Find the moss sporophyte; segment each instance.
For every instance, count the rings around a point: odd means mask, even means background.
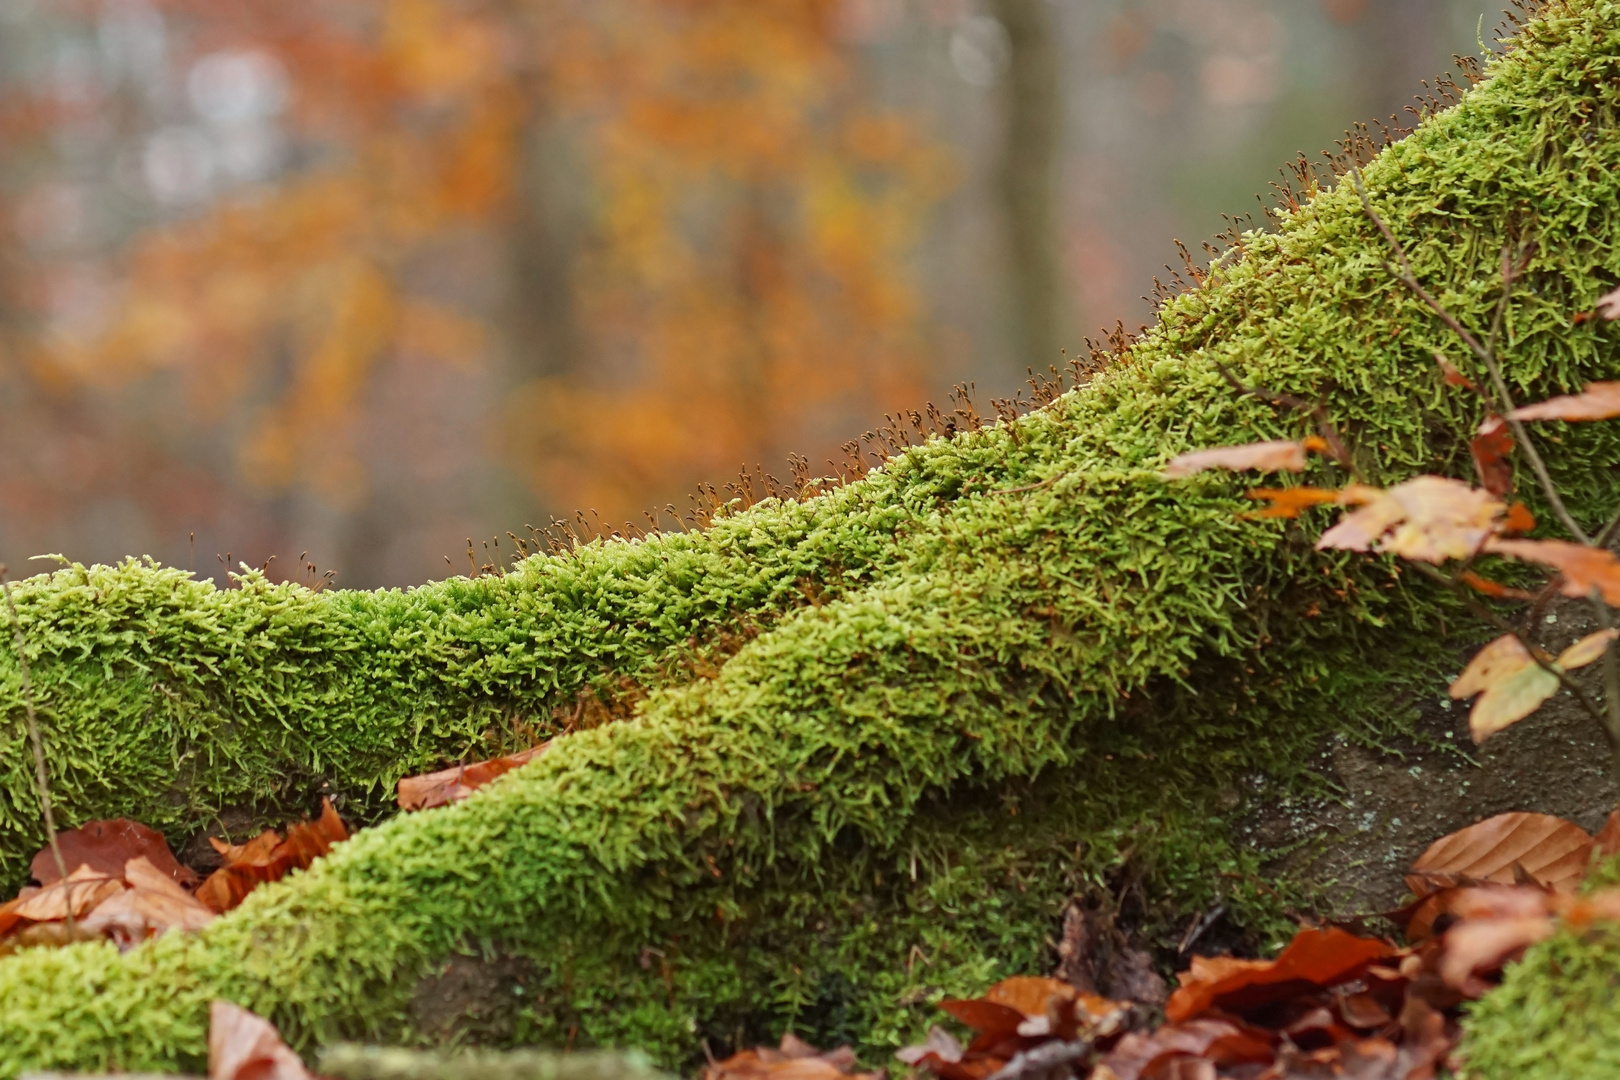
[[[511,1005],[476,1031],[491,1041],[642,1046],[676,1063],[701,1043],[769,1038],[788,1025],[827,1045],[848,1037],[874,1060],[927,1025],[932,1002],[1044,964],[1045,940],[1078,875],[1103,872],[1125,849],[1151,871],[1141,887],[1192,906],[1219,899],[1250,927],[1276,926],[1277,903],[1254,884],[1258,860],[1223,828],[1218,796],[1257,772],[1304,784],[1307,753],[1328,732],[1377,729],[1377,689],[1438,661],[1442,633],[1470,623],[1448,595],[1375,559],[1317,551],[1297,523],[1250,519],[1244,479],[1213,474],[1171,483],[1164,463],[1192,448],[1308,435],[1311,421],[1234,392],[1222,373],[1314,401],[1363,450],[1369,483],[1457,471],[1479,416],[1444,386],[1431,356],[1452,340],[1421,301],[1390,286],[1383,242],[1349,184],[1318,190],[1159,311],[1156,324],[1088,383],[1031,414],[906,449],[863,479],[803,501],[768,500],[697,531],[591,544],[565,557],[533,556],[504,574],[387,592],[313,591],[246,573],[231,590],[146,562],[59,569],[14,585],[61,818],[132,816],[181,837],[226,808],[280,820],[319,791],[343,795],[350,816],[379,820],[398,777],[548,732],[585,692],[627,680],[639,689],[622,717],[559,737],[549,752],[459,805],[383,821],[194,935],[171,934],[125,954],[103,945],[28,951],[0,961],[0,1077],[48,1068],[199,1068],[210,1001],[221,996],[270,1018],[294,1044],[439,1038],[412,992],[456,955],[512,975]],[[1402,242],[1415,274],[1467,326],[1489,326],[1508,239],[1536,243],[1501,346],[1507,380],[1526,402],[1620,375],[1615,325],[1570,320],[1620,279],[1620,1],[1562,0],[1545,6],[1465,96],[1362,166],[1369,202]],[[1532,956],[1474,1024],[1469,1071],[1480,1076],[1612,1075],[1620,1025],[1611,946],[1563,940]],[[0,652],[0,874],[14,887],[41,841],[15,654]],[[1611,425],[1584,425],[1549,447],[1548,465],[1573,505],[1613,506],[1620,445]],[[1537,980],[1551,963],[1591,972],[1560,999],[1560,1027]],[[746,623],[758,630],[697,665],[690,650]],[[1514,1001],[1540,1019],[1518,1032]]]

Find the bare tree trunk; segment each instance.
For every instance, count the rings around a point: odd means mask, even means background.
[[[1011,60],[1003,89],[1004,135],[998,179],[1011,265],[1014,337],[1020,367],[1042,368],[1058,361],[1063,290],[1056,233],[1055,190],[1057,157],[1061,139],[1062,105],[1056,45],[1046,0],[995,0],[993,10],[1008,32]]]

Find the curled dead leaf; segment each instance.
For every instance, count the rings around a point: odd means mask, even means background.
[[[1492,553],[1551,567],[1562,574],[1561,593],[1572,598],[1585,598],[1595,589],[1608,604],[1620,604],[1620,560],[1610,551],[1565,541],[1541,541],[1494,538],[1488,542],[1486,549]]]
[[[1561,652],[1557,659],[1557,665],[1567,670],[1575,669],[1594,662],[1603,656],[1615,639],[1620,636],[1620,630],[1606,629],[1587,635]]]
[[[227,1001],[215,1000],[210,1009],[209,1052],[209,1080],[316,1080],[305,1068],[300,1058],[286,1045],[270,1022],[245,1009]]]
[[[1356,936],[1338,928],[1302,930],[1274,960],[1251,960],[1193,957],[1191,970],[1180,975],[1181,986],[1172,994],[1164,1012],[1172,1022],[1188,1019],[1215,1007],[1236,1013],[1293,993],[1300,983],[1324,987],[1340,982],[1374,961],[1395,955],[1398,950],[1387,941]]]
[[[1179,455],[1166,465],[1166,476],[1175,479],[1183,478],[1211,469],[1301,472],[1305,467],[1306,448],[1302,443],[1290,441],[1272,441],[1204,449]]]
[[[1261,519],[1270,518],[1296,519],[1305,508],[1336,502],[1340,492],[1333,490],[1302,486],[1293,488],[1273,489],[1265,488],[1249,490],[1246,495],[1249,499],[1270,503],[1265,507],[1247,516]]]
[[[491,781],[541,756],[551,746],[549,741],[512,755],[468,765],[460,765],[431,773],[400,779],[397,791],[398,806],[407,811],[432,808],[463,800]]]
[[[1595,382],[1587,384],[1583,392],[1577,395],[1566,395],[1514,409],[1508,416],[1518,420],[1560,420],[1577,422],[1602,420],[1620,416],[1620,382]]]
[[[1421,476],[1386,490],[1353,484],[1341,493],[1340,503],[1359,507],[1323,534],[1316,545],[1319,550],[1335,549],[1366,551],[1373,549],[1433,564],[1474,555],[1492,533],[1506,506],[1485,490],[1472,488],[1460,481],[1438,476]]]
[[[883,1073],[855,1073],[856,1058],[852,1048],[845,1046],[824,1053],[790,1033],[784,1033],[778,1048],[762,1047],[740,1051],[723,1061],[710,1063],[703,1071],[703,1080],[838,1080],[845,1077],[860,1080],[881,1080]]]
[[[1508,422],[1502,417],[1492,415],[1484,421],[1471,441],[1470,448],[1482,487],[1493,495],[1504,496],[1513,490],[1513,468],[1511,458],[1515,443]]]
[[[1449,695],[1458,701],[1479,694],[1469,716],[1470,731],[1476,743],[1530,715],[1558,690],[1560,683],[1558,675],[1542,666],[1517,637],[1510,634],[1497,638],[1480,650],[1449,688]]]
[[[326,854],[332,846],[348,838],[348,832],[328,800],[323,800],[322,814],[315,822],[290,825],[285,840],[269,829],[245,845],[229,846],[210,839],[224,859],[223,865],[206,879],[196,892],[196,899],[213,912],[222,913],[235,907],[257,886],[278,880],[294,870],[307,868],[317,858]]]
[[[105,876],[118,877],[131,859],[144,858],[156,869],[167,874],[180,885],[194,886],[199,879],[194,872],[177,861],[162,834],[140,823],[124,818],[88,821],[80,827],[58,833],[58,841],[64,862],[70,868],[85,866]],[[49,885],[61,879],[52,850],[46,846],[35,855],[29,868],[32,877],[43,885]]]

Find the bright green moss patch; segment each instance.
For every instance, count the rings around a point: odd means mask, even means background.
[[[1277,929],[1279,907],[1220,818],[1223,798],[1256,772],[1308,784],[1310,752],[1328,732],[1376,732],[1379,688],[1432,664],[1460,614],[1374,560],[1314,554],[1304,527],[1245,519],[1244,479],[1214,474],[1171,485],[1159,473],[1168,456],[1190,448],[1307,433],[1310,421],[1233,394],[1216,362],[1250,382],[1323,402],[1373,478],[1465,469],[1478,403],[1443,386],[1431,355],[1456,343],[1384,270],[1385,249],[1351,191],[1322,193],[1196,290],[1165,305],[1158,326],[1094,382],[1018,422],[914,447],[865,480],[803,504],[762,504],[699,533],[593,546],[570,558],[532,558],[509,575],[388,593],[314,593],[253,580],[228,593],[149,565],[59,570],[18,590],[69,816],[129,813],[178,832],[225,807],[295,802],[324,786],[374,816],[403,772],[550,728],[554,709],[623,676],[644,691],[633,717],[561,738],[550,753],[462,805],[385,822],[191,938],[168,937],[122,957],[105,946],[30,953],[0,962],[0,1077],[35,1067],[197,1067],[208,1000],[221,995],[267,1014],[304,1048],[339,1038],[427,1038],[414,988],[456,954],[500,962],[515,1001],[488,1039],[644,1045],[668,1063],[736,1037],[767,1038],[789,1023],[820,1038],[855,1040],[873,1060],[927,1023],[934,1000],[1043,963],[1044,942],[1068,893],[1131,859],[1145,896],[1200,906],[1220,898],[1257,934]],[[1620,278],[1620,1],[1570,0],[1552,5],[1484,84],[1365,169],[1374,204],[1407,244],[1416,272],[1468,326],[1488,326],[1503,244],[1528,237],[1537,247],[1502,349],[1514,383],[1527,398],[1620,374],[1620,326],[1570,321]],[[22,745],[17,670],[0,659],[0,705],[6,712],[0,863],[13,880],[39,841]],[[1620,492],[1616,428],[1594,424],[1548,443],[1552,466],[1589,519],[1604,520]],[[760,631],[701,672],[687,654],[747,619]]]

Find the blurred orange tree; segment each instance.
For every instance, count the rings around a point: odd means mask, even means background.
[[[92,332],[64,333],[48,319],[9,319],[5,363],[62,399],[82,389],[136,398],[144,384],[165,388],[162,423],[223,431],[227,471],[269,493],[305,489],[339,509],[364,503],[374,478],[362,442],[387,415],[361,420],[381,372],[405,358],[479,376],[497,389],[480,408],[486,454],[524,477],[539,505],[565,513],[586,506],[617,522],[747,463],[779,461],[789,450],[822,451],[921,394],[919,308],[908,260],[925,215],[950,182],[950,161],[905,118],[872,104],[831,0],[242,0],[221,5],[170,0],[159,9],[184,45],[194,98],[208,56],[274,64],[282,80],[284,161],[269,178],[222,191],[102,253],[119,287]],[[14,103],[9,132],[49,133],[49,109]],[[7,312],[39,307],[39,290],[10,289]],[[50,273],[45,265],[10,269],[11,284]]]

